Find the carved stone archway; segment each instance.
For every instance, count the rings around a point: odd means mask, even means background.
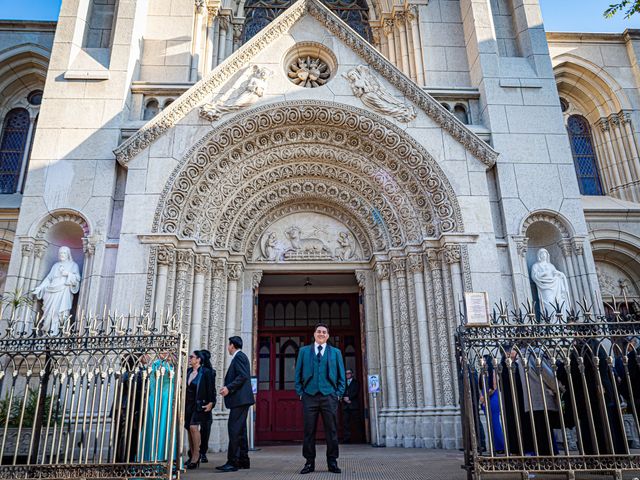
[[[364,296],[367,345],[373,346],[367,369],[383,376],[384,394],[380,429],[389,446],[455,447],[459,439],[453,339],[457,318],[457,300],[464,290],[466,248],[453,242],[464,232],[460,208],[448,180],[433,157],[416,141],[388,121],[364,110],[330,102],[304,101],[273,104],[250,110],[220,125],[190,150],[171,175],[158,206],[151,235],[145,241],[152,244],[146,303],[159,311],[180,310],[191,320],[187,327],[193,349],[206,345],[212,352],[216,369],[224,369],[223,342],[228,336],[245,332],[252,319],[252,296],[262,272],[277,268],[285,272],[290,267],[355,272]],[[265,237],[276,224],[281,230],[292,217],[299,219],[306,214],[330,219],[355,242],[351,253],[338,255],[322,238],[300,238],[311,250],[297,251],[292,239],[288,255],[272,256],[264,253]]]

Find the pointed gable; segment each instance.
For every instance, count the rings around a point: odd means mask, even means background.
[[[313,17],[361,58],[372,69],[397,89],[410,102],[423,111],[438,125],[464,146],[473,155],[489,167],[495,163],[498,153],[443,107],[430,95],[423,90],[392,64],[370,44],[318,0],[299,0],[218,66],[205,78],[196,83],[178,99],[124,142],[114,151],[117,161],[124,166],[135,156],[150,145],[194,109],[204,102],[214,90],[251,62],[262,50],[289,31],[293,25],[306,15]]]

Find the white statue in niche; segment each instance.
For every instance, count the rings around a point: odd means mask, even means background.
[[[79,290],[81,278],[78,264],[73,261],[69,247],[63,246],[58,249],[58,261],[52,267],[49,273],[38,287],[35,288],[33,292],[37,298],[43,300],[43,309],[42,324],[45,332],[49,332],[53,335],[58,335],[61,321],[67,318],[72,307],[73,299],[73,295],[77,294]]]
[[[354,255],[354,248],[349,233],[345,231],[343,231],[338,234],[337,241],[338,246],[335,250],[335,255],[338,260],[345,261],[350,260]]]
[[[407,123],[415,119],[417,114],[415,108],[411,105],[407,105],[397,99],[387,92],[366,65],[359,65],[343,75],[350,83],[353,94],[361,100],[365,105],[381,115],[388,115],[403,123]]]
[[[267,233],[264,241],[262,247],[262,259],[268,261],[276,261],[278,252],[277,247],[277,237],[276,233],[272,231]]]
[[[564,273],[561,272],[549,261],[550,257],[549,253],[546,249],[542,248],[537,252],[537,262],[531,267],[531,277],[537,287],[539,299],[541,304],[541,310],[545,311],[549,314],[554,314],[556,302],[564,308],[570,308],[570,301],[568,281]]]
[[[212,122],[218,119],[225,114],[248,107],[254,104],[258,99],[262,97],[266,88],[268,78],[274,73],[267,68],[253,65],[252,72],[247,81],[243,82],[226,100],[219,100],[213,103],[208,103],[201,106],[199,110],[199,115]]]

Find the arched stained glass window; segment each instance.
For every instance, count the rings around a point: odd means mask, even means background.
[[[296,1],[294,0],[247,0],[245,4],[245,20],[242,37],[243,44],[250,39]],[[371,43],[371,31],[369,23],[369,10],[366,0],[322,0],[325,5],[329,8],[352,28],[364,38]]]
[[[586,195],[603,195],[603,191],[600,179],[596,154],[594,149],[590,126],[587,120],[582,115],[573,115],[568,118],[567,127],[575,168],[581,194]]]
[[[15,193],[18,188],[18,184],[22,167],[22,162],[27,144],[30,120],[28,111],[26,109],[18,108],[10,111],[5,118],[0,145],[0,194],[8,194]]]

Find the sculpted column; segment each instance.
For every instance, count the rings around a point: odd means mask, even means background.
[[[397,13],[394,19],[397,26],[400,39],[400,53],[401,57],[400,62],[403,73],[409,78],[413,78],[410,65],[409,58],[409,49],[408,47],[405,17],[404,13]]]
[[[437,358],[433,361],[439,365],[441,377],[443,394],[443,398],[439,399],[443,405],[454,405],[453,384],[454,380],[452,374],[449,363],[450,353],[450,348],[447,327],[447,320],[442,278],[441,263],[439,256],[438,251],[434,249],[427,250],[427,257],[433,285],[434,306],[436,315],[435,320],[438,346],[437,349]]]
[[[376,273],[380,282],[382,302],[383,330],[384,340],[386,378],[381,382],[386,386],[387,400],[387,407],[393,408],[397,407],[397,397],[395,373],[394,348],[394,333],[392,319],[391,297],[389,275],[389,263],[378,263],[376,266]]]
[[[397,66],[396,51],[394,35],[394,18],[386,18],[383,22],[383,31],[386,36],[387,40],[389,59],[391,63]]]
[[[163,317],[167,314],[166,307],[167,288],[168,282],[169,265],[173,263],[175,258],[173,247],[163,245],[158,247],[157,260],[158,269],[157,273],[155,295],[155,313],[157,317]]]
[[[413,51],[416,74],[416,82],[421,87],[425,86],[423,57],[423,53],[419,27],[419,21],[418,17],[419,7],[416,5],[411,6],[407,12],[407,17],[410,22],[410,26],[413,43]]]
[[[22,255],[19,273],[19,277],[17,283],[17,290],[24,290],[24,284],[27,279],[27,273],[29,265],[34,248],[34,244],[32,239],[21,239],[21,253]],[[29,285],[27,282],[27,288]]]
[[[192,283],[190,277],[191,270],[193,265],[193,259],[194,255],[192,251],[188,250],[178,250],[176,255],[177,261],[176,287],[175,292],[175,303],[174,307],[179,315],[182,315],[183,319],[190,318],[191,304],[190,306],[191,292],[191,287]]]
[[[563,261],[565,269],[565,274],[569,281],[572,295],[572,299],[574,302],[580,300],[583,293],[579,287],[579,281],[574,270],[572,246],[570,240],[566,239],[559,242],[559,245],[563,255]],[[571,306],[563,306],[564,310],[565,309]],[[542,302],[540,305],[542,311]],[[551,314],[552,312],[547,312]]]
[[[228,281],[227,286],[227,305],[225,333],[225,345],[228,338],[237,334],[237,310],[238,282],[242,273],[242,265],[239,263],[229,263],[228,268],[227,277]],[[230,362],[230,356],[225,355],[225,372]]]
[[[212,362],[217,372],[222,372],[224,362],[222,361],[226,356],[226,352],[224,348],[225,342],[223,338],[224,332],[224,313],[225,295],[224,282],[226,275],[226,264],[224,259],[217,259],[213,267],[213,278],[211,292],[211,297],[209,328],[209,341],[208,348],[211,352],[212,356]]]
[[[405,402],[405,407],[416,407],[415,381],[413,370],[413,344],[410,326],[409,311],[407,299],[406,262],[405,258],[393,258],[391,264],[397,283],[397,290],[398,312],[400,329],[395,331],[395,337],[399,336],[400,357],[402,362],[402,372],[403,386]],[[415,418],[409,418],[405,417],[403,423],[402,434],[404,448],[411,448],[415,447]]]
[[[419,340],[420,361],[423,380],[424,397],[426,406],[431,407],[435,405],[434,400],[431,352],[427,322],[427,312],[425,298],[425,289],[423,273],[423,262],[421,254],[413,254],[409,256],[409,269],[413,276],[416,303],[417,321]]]
[[[210,257],[203,255],[197,255],[195,261],[195,267],[193,289],[193,295],[191,313],[191,320],[190,343],[189,348],[191,351],[201,349],[203,311],[204,295],[205,279],[210,267]]]

